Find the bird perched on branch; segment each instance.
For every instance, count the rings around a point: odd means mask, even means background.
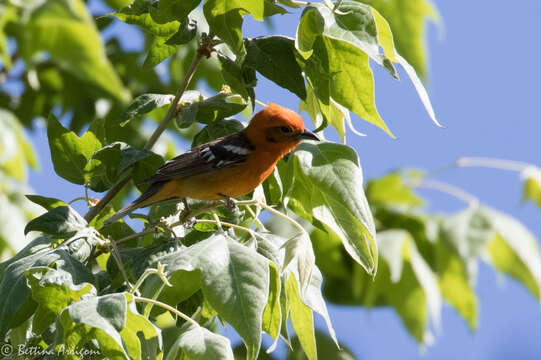
[[[104,227],[137,209],[151,205],[161,201],[177,198],[189,198],[201,200],[214,200],[235,198],[249,193],[264,181],[271,173],[279,160],[294,149],[302,139],[320,140],[313,132],[305,130],[302,118],[292,110],[270,103],[267,107],[256,114],[244,130],[196,147],[168,161],[152,176],[141,183],[150,183],[149,188],[137,199],[116,213],[105,222]]]

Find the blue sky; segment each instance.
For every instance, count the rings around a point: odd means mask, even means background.
[[[449,165],[462,156],[486,156],[527,162],[540,165],[539,136],[541,129],[539,106],[541,99],[541,46],[537,38],[541,32],[541,2],[534,0],[515,2],[493,1],[440,1],[435,2],[442,16],[445,28],[442,40],[435,26],[430,26],[427,39],[430,65],[428,90],[439,120],[447,127],[441,130],[432,124],[406,75],[403,71],[398,83],[385,72],[375,68],[376,100],[380,113],[398,139],[393,141],[380,129],[354,118],[355,128],[369,135],[363,138],[348,133],[348,144],[358,150],[366,178],[376,177],[398,167],[419,168],[432,171]],[[466,325],[450,307],[444,307],[441,333],[436,335],[435,344],[421,352],[415,342],[405,330],[393,310],[330,306],[330,314],[338,336],[361,359],[537,359],[540,348],[541,320],[541,306],[524,288],[509,278],[501,277],[482,264],[476,289],[480,299],[479,328],[471,334]],[[541,212],[530,203],[521,203],[521,182],[517,173],[486,169],[451,169],[438,173],[436,179],[453,184],[477,196],[483,203],[517,217],[541,239]],[[41,131],[31,135],[41,157],[41,171],[31,173],[30,184],[39,194],[67,199],[81,195],[82,188],[69,184],[55,175],[51,165],[45,133]],[[257,90],[258,100],[275,102],[298,110],[297,98],[261,78]],[[430,210],[448,212],[460,210],[465,204],[444,194],[423,190],[421,194],[430,200]],[[299,13],[278,17],[275,28],[278,33],[293,36]],[[247,19],[245,29],[247,35],[253,37],[264,34],[267,30],[260,24]],[[126,25],[114,28],[124,36],[130,31]]]

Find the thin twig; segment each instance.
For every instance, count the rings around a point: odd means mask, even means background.
[[[510,171],[521,172],[532,165],[524,162],[514,161],[502,159],[481,157],[460,157],[456,162],[457,167],[483,167]]]
[[[183,82],[179,88],[173,101],[170,106],[168,111],[164,118],[145,145],[144,149],[149,150],[154,146],[158,139],[167,127],[169,123],[177,112],[177,107],[181,98],[181,97],[187,88],[193,76],[198,65],[202,59],[205,54],[201,51],[197,51],[195,56],[187,72]]]
[[[132,298],[136,301],[149,303],[163,308],[175,314],[193,325],[199,327],[200,325],[190,317],[176,309],[164,303],[157,300],[145,298],[143,297],[135,296]]]
[[[455,186],[442,182],[433,180],[419,179],[411,180],[407,185],[413,188],[422,188],[435,190],[452,196],[468,204],[469,206],[474,207],[478,206],[480,202],[476,197],[465,191]]]
[[[239,205],[256,205],[261,207],[289,222],[292,224],[303,233],[306,233],[306,231],[298,222],[277,210],[266,204],[256,200],[247,200],[245,201],[237,201],[236,204]]]
[[[203,223],[216,224],[218,227],[218,221],[220,226],[224,226],[229,227],[243,231],[248,232],[251,236],[251,237],[255,239],[256,237],[261,236],[251,229],[238,225],[230,223],[217,220],[203,219],[196,219],[195,221],[196,225],[198,223]]]
[[[155,226],[151,228],[135,234],[130,235],[115,241],[116,244],[118,244],[134,239],[150,234],[158,233],[161,229],[157,226]]]
[[[134,295],[135,293],[139,288],[147,277],[153,274],[155,274],[159,276],[163,283],[164,284],[171,287],[172,286],[168,280],[167,275],[165,271],[165,266],[158,262],[157,267],[157,269],[150,268],[145,270],[145,271],[139,278],[133,287],[130,291],[130,294]]]

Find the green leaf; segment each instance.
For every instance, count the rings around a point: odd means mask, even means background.
[[[525,181],[523,189],[523,201],[532,200],[541,210],[541,169],[534,166],[530,166],[521,172],[521,176]]]
[[[177,21],[181,21],[185,19],[193,9],[195,9],[201,0],[184,0],[180,1],[176,0],[161,0],[158,4],[158,10],[152,12],[153,18],[160,23],[165,23],[177,20]]]
[[[154,36],[151,42],[149,51],[147,56],[143,64],[143,68],[148,70],[159,64],[177,51],[179,46],[168,41],[170,40],[166,37],[162,37]]]
[[[393,306],[401,317],[406,327],[418,342],[426,341],[425,337],[428,315],[437,330],[439,329],[442,301],[436,277],[424,260],[418,252],[413,239],[409,233],[401,230],[389,230],[378,233],[378,243],[381,256],[389,268],[390,283],[385,293],[385,298],[388,303]]]
[[[478,304],[476,295],[471,283],[466,265],[462,260],[456,249],[444,239],[440,239],[435,248],[435,270],[438,276],[438,282],[443,298],[452,306],[453,306],[469,325],[470,330],[475,330],[477,323]]]
[[[370,6],[352,1],[344,1],[335,12],[326,5],[322,3],[313,3],[303,12],[303,17],[307,17],[306,21],[300,21],[297,31],[297,46],[305,55],[309,55],[317,36],[321,35],[326,38],[346,42],[362,51],[378,64],[382,66],[386,57],[380,53],[378,39],[378,35],[376,23],[373,12]]]
[[[48,119],[47,134],[49,142],[49,147],[51,152],[51,156],[55,171],[58,175],[71,182],[80,185],[84,184],[89,180],[86,168],[87,164],[94,153],[101,148],[101,143],[96,137],[93,132],[88,131],[80,138],[73,132],[69,131],[62,126],[55,116],[51,113]]]
[[[285,242],[282,246],[285,250],[283,268],[286,269],[290,263],[297,264],[296,269],[299,279],[301,291],[304,293],[311,281],[313,270],[315,266],[315,258],[310,238],[304,233],[300,233]]]
[[[90,184],[90,188],[95,191],[101,192],[107,190],[117,182],[121,174],[129,168],[140,162],[144,162],[145,159],[154,158],[160,163],[159,156],[151,151],[145,149],[141,150],[134,148],[127,144],[122,142],[115,142],[106,146],[95,152],[92,158],[92,166]]]
[[[129,122],[135,118],[142,115],[146,114],[157,108],[162,107],[171,103],[174,98],[174,95],[155,94],[142,94],[134,99],[130,104],[126,110],[118,120],[121,126],[125,126]]]
[[[538,299],[541,299],[541,255],[537,241],[533,234],[517,220],[507,215],[488,208],[482,208],[497,234],[488,242],[486,250],[489,257],[489,261],[499,270],[513,277],[527,287],[530,292]]]
[[[175,20],[163,23],[159,22],[160,18],[157,19],[152,15],[157,14],[161,1],[159,2],[151,0],[136,0],[116,13],[107,14],[107,16],[113,16],[126,23],[139,26],[146,32],[155,36],[168,38],[175,34],[178,30],[181,22]],[[186,5],[186,1],[180,1],[178,5],[183,6],[180,2]],[[172,1],[165,1],[170,4]],[[171,14],[165,16],[173,16]],[[190,3],[193,0],[189,0]]]
[[[326,323],[331,338],[338,348],[339,345],[335,331],[332,325],[321,289],[323,282],[323,277],[320,271],[317,267],[314,267],[310,284],[306,292],[302,298],[303,303],[307,305],[311,309],[323,317]]]
[[[194,147],[211,141],[243,130],[245,126],[240,122],[235,120],[221,119],[223,120],[218,120],[204,127],[194,138],[192,143],[192,147]]]
[[[46,267],[35,267],[25,271],[25,275],[32,292],[32,299],[39,305],[35,313],[33,319],[32,331],[38,335],[44,332],[50,324],[52,324],[63,309],[72,303],[80,300],[84,296],[96,296],[96,290],[91,284],[85,283],[74,286],[72,276],[63,270],[57,270]]]
[[[120,9],[128,5],[133,1],[131,0],[104,0],[106,4],[110,7],[114,9]]]
[[[243,339],[248,351],[248,359],[256,359],[261,342],[262,320],[263,314],[269,292],[269,269],[268,260],[254,251],[236,242],[221,235],[214,235],[187,248],[157,256],[153,256],[151,266],[155,266],[159,262],[167,267],[167,271],[171,274],[179,270],[192,271],[198,269],[201,273],[201,288],[206,300],[218,313],[220,317],[231,325]]]
[[[191,21],[188,17],[182,21],[179,29],[173,36],[168,39],[166,43],[169,45],[182,45],[187,43],[195,37],[197,33],[197,25],[195,21]]]
[[[292,272],[287,279],[286,284],[286,293],[289,306],[291,322],[306,356],[310,360],[317,360],[317,354],[314,330],[313,317],[312,310],[301,301],[295,275]]]
[[[412,191],[411,187],[405,186],[403,178],[400,174],[394,172],[378,179],[369,181],[366,188],[366,193],[369,203],[375,205],[396,205],[419,206],[423,204],[422,200]]]
[[[389,23],[394,35],[394,41],[398,50],[424,79],[426,79],[426,48],[425,44],[426,20],[431,19],[438,22],[438,14],[432,2],[428,0],[364,0],[362,1],[374,7]]]
[[[23,183],[26,181],[26,166],[28,165],[36,169],[37,163],[33,148],[26,138],[20,121],[10,112],[0,109],[0,172],[4,172],[8,176],[10,176]]]
[[[316,144],[304,142],[293,153],[288,166],[289,170],[287,174],[281,174],[286,196],[289,197],[288,206],[300,216],[326,231],[331,231],[339,237],[350,256],[371,274],[375,274],[377,267],[377,250],[375,240],[375,229],[372,215],[361,186],[363,179],[361,170],[356,152],[351,148],[343,145],[322,142]]]
[[[32,231],[38,231],[60,238],[67,238],[82,230],[87,227],[87,222],[74,210],[69,206],[59,206],[34,219],[27,224],[24,231],[25,235]]]
[[[244,65],[255,69],[264,76],[280,86],[289,90],[303,100],[307,97],[302,71],[297,61],[297,52],[294,44],[294,40],[283,36],[266,36],[246,40],[245,45],[247,53],[244,61]]]
[[[275,340],[279,337],[282,321],[282,316],[280,306],[280,295],[281,285],[279,272],[275,264],[269,262],[269,269],[270,281],[268,301],[263,314],[262,323],[262,329]]]
[[[99,346],[100,354],[112,359],[122,359],[126,358],[141,359],[143,354],[147,354],[153,358],[158,357],[159,353],[156,347],[151,352],[151,345],[159,342],[160,333],[156,329],[147,319],[137,313],[130,294],[124,293],[115,294],[86,298],[69,306],[60,314],[57,322],[58,340],[64,343],[67,348],[80,348],[87,342],[90,337],[96,341]]]
[[[221,335],[213,333],[207,329],[201,326],[195,326],[194,324],[188,323],[183,327],[183,331],[172,346],[165,360],[174,360],[178,358],[189,360],[221,359],[226,360],[233,360],[234,358],[229,339]]]
[[[90,271],[79,261],[70,254],[69,248],[65,246],[61,246],[53,250],[48,249],[51,243],[51,239],[44,237],[40,237],[24,249],[16,256],[4,263],[0,263],[0,268],[2,276],[0,283],[0,292],[6,296],[0,297],[0,338],[4,338],[8,329],[18,326],[33,314],[37,305],[31,298],[31,293],[30,289],[27,285],[27,280],[24,274],[25,271],[35,267],[52,266],[56,266],[56,270],[63,270],[71,275],[74,284],[88,283],[92,283],[94,279]]]
[[[62,201],[58,199],[52,198],[36,195],[25,195],[26,198],[34,203],[39,205],[46,209],[47,210],[51,210],[57,207],[62,206],[68,206],[67,204]]]
[[[142,192],[146,190],[149,185],[147,184],[141,184],[140,182],[146,179],[155,174],[155,173],[164,163],[164,159],[159,155],[151,152],[147,156],[143,157],[136,162],[135,162],[132,174],[133,178],[133,182],[135,183],[137,188]],[[131,159],[135,159],[144,154],[136,153],[142,150],[138,150],[132,149],[136,151],[131,153],[132,155],[136,155],[136,157]],[[128,163],[129,162],[121,162],[121,166]]]
[[[306,72],[308,78],[314,87],[317,97],[327,105],[330,101],[329,97],[359,116],[363,119],[383,129],[392,137],[394,137],[378,113],[375,103],[375,91],[373,75],[369,64],[368,57],[363,51],[347,42],[327,37],[320,37],[314,44],[314,53],[307,63]]]
[[[264,17],[268,17],[273,16],[277,14],[284,15],[284,14],[288,14],[288,11],[282,7],[278,5],[272,0],[265,0],[264,5]]]
[[[127,101],[129,96],[108,59],[98,31],[95,26],[93,18],[88,12],[84,2],[80,0],[52,0],[41,3],[38,7],[33,9],[27,22],[24,27],[23,53],[27,59],[38,51],[47,51],[52,60],[63,69],[84,82],[95,86],[121,101]]]
[[[243,15],[250,14],[256,21],[262,21],[264,14],[264,0],[242,1],[244,0],[205,0],[203,8],[204,14],[210,28],[210,31],[216,35],[226,43],[235,53],[239,54],[244,52],[242,40],[242,31]]]
[[[326,334],[321,331],[316,330],[315,334],[318,357],[321,359],[348,360],[355,360],[356,358],[352,351],[342,344],[338,348],[333,340]],[[292,348],[289,349],[287,360],[304,360],[306,357],[299,343],[299,340],[296,336],[292,341]]]
[[[224,81],[234,92],[240,94],[245,100],[252,96],[253,89],[254,83],[250,83],[249,79],[245,79],[243,70],[240,65],[228,57],[224,55],[219,53],[218,58],[222,76]]]
[[[213,122],[238,113],[244,109],[247,105],[244,99],[239,95],[233,94],[225,90],[212,97],[199,101],[194,102],[187,106],[183,107],[180,116],[176,120],[179,127],[183,127],[194,122],[197,122],[205,124],[210,124]]]

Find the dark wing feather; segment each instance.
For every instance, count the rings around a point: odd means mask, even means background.
[[[210,172],[219,169],[237,165],[245,162],[249,155],[254,150],[253,146],[243,132],[239,132],[210,142],[196,147],[168,161],[151,177],[142,181],[141,183],[152,183],[188,177]]]

